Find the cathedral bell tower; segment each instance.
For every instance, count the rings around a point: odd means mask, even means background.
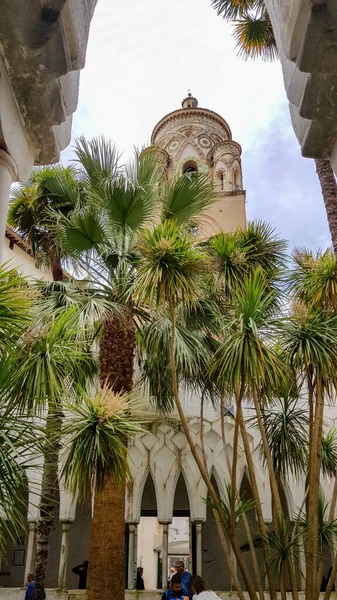
[[[174,178],[186,174],[196,172],[207,173],[213,182],[217,192],[218,200],[207,210],[207,214],[200,224],[200,233],[202,237],[209,237],[221,231],[226,232],[234,231],[238,227],[244,228],[246,224],[245,203],[245,192],[242,184],[241,157],[241,147],[237,142],[233,141],[231,131],[226,121],[218,114],[210,110],[198,106],[198,100],[190,94],[182,101],[182,108],[169,113],[160,120],[154,128],[151,138],[152,147],[157,148],[159,160],[163,161],[166,166],[166,174],[168,178]]]

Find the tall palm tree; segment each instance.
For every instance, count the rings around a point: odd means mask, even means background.
[[[27,241],[34,257],[37,261],[44,264],[52,270],[53,281],[63,281],[63,259],[65,258],[57,241],[57,216],[62,215],[67,215],[75,206],[79,200],[81,185],[76,175],[76,171],[70,167],[53,166],[34,170],[29,181],[14,188],[12,192],[7,219],[8,223]]]
[[[75,150],[82,169],[81,177],[84,182],[85,206],[63,219],[63,241],[65,249],[88,274],[88,278],[120,311],[111,311],[105,318],[101,334],[99,355],[101,384],[108,387],[116,394],[129,393],[133,386],[136,327],[150,316],[135,299],[132,288],[139,261],[136,251],[136,238],[145,225],[165,219],[181,223],[188,228],[194,224],[195,220],[214,199],[214,194],[211,186],[204,177],[191,178],[183,177],[174,182],[165,181],[152,153],[144,153],[123,169],[118,166],[118,156],[112,144],[101,138],[88,142],[82,138],[77,141]],[[105,481],[104,487],[96,496],[95,501],[91,545],[89,558],[90,566],[87,590],[89,600],[105,600],[108,593],[119,600],[124,599],[124,528],[125,482],[118,486],[112,476]],[[110,564],[118,564],[120,569],[112,570]],[[101,541],[104,536],[107,542],[103,549]]]
[[[309,417],[309,451],[308,474],[308,501],[307,505],[308,519],[308,539],[306,556],[307,560],[306,593],[308,598],[314,600],[319,592],[317,588],[318,564],[318,540],[317,536],[318,526],[318,508],[320,484],[322,439],[323,435],[324,409],[324,397],[331,397],[335,392],[335,378],[337,347],[337,320],[335,315],[330,315],[323,311],[297,310],[286,322],[284,333],[284,350],[292,368],[300,379],[304,378],[308,393]]]
[[[17,342],[31,322],[31,303],[34,297],[27,289],[26,282],[18,276],[15,270],[3,264],[0,268],[0,432],[0,503],[1,507],[0,516],[0,557],[4,556],[5,546],[9,537],[16,537],[22,531],[24,524],[25,497],[27,492],[26,471],[27,463],[22,460],[22,451],[32,449],[32,439],[36,445],[36,433],[32,425],[16,416],[12,406],[13,396],[13,391],[16,385],[16,360],[15,351]]]
[[[275,37],[273,33],[271,22],[263,0],[211,0],[211,4],[224,19],[234,22],[234,36],[237,43],[238,53],[246,59],[250,58],[255,59],[260,57],[268,61],[278,59],[278,54]],[[336,179],[329,159],[320,158],[315,160],[316,171],[319,179],[335,256],[337,257],[337,188]]]
[[[15,406],[19,413],[34,415],[46,416],[41,493],[39,504],[39,517],[37,522],[36,535],[35,587],[37,600],[44,600],[44,586],[49,548],[49,536],[54,524],[57,509],[58,475],[59,452],[61,443],[61,433],[64,400],[70,397],[76,397],[79,385],[84,388],[91,382],[97,371],[96,361],[90,349],[90,341],[79,335],[77,308],[69,308],[43,326],[37,321],[30,327],[17,344],[16,374],[15,387],[13,395],[16,400]]]

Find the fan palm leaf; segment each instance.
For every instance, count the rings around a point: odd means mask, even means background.
[[[278,57],[276,42],[268,13],[265,10],[262,15],[252,15],[245,13],[239,20],[234,23],[234,38],[236,42],[236,46],[239,55],[245,59],[252,58],[252,59],[261,58],[266,61],[275,61]]]

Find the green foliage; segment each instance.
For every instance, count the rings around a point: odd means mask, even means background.
[[[322,437],[321,448],[321,466],[322,472],[325,476],[330,477],[336,477],[337,471],[337,430],[333,427],[325,433]]]
[[[92,188],[99,188],[105,181],[118,176],[120,170],[119,165],[120,156],[115,146],[112,141],[108,140],[103,136],[99,136],[87,141],[83,135],[75,141],[75,153],[82,172],[82,176],[85,182]]]
[[[329,249],[324,252],[318,251],[315,256],[311,251],[304,249],[301,250],[297,249],[293,255],[293,261],[294,267],[291,271],[288,278],[289,286],[289,290],[295,299],[302,301],[307,306],[315,310],[318,309],[330,311],[336,311],[337,305],[337,277],[335,259],[334,253]]]
[[[34,293],[28,289],[26,281],[18,275],[16,270],[12,268],[7,264],[0,265],[0,350],[11,347],[17,338],[22,335],[31,318],[31,306],[34,299]]]
[[[277,312],[275,308],[275,291],[266,292],[264,276],[258,269],[252,278],[245,279],[241,289],[235,293],[235,301],[227,314],[223,332],[223,341],[214,356],[212,370],[216,373],[218,384],[222,389],[238,390],[243,382],[249,390],[261,388],[276,389],[287,372],[284,362],[275,348],[277,337],[276,322]]]
[[[299,560],[298,551],[300,539],[300,535],[298,533],[290,537],[287,527],[287,523],[283,520],[277,523],[277,532],[269,530],[268,533],[268,541],[271,552],[272,561],[274,566],[276,575],[279,577],[283,569],[287,563],[291,564],[294,559],[299,567]]]
[[[90,341],[79,335],[78,328],[78,313],[75,306],[63,311],[42,328],[38,327],[30,329],[23,338],[18,349],[20,357],[17,374],[17,387],[18,407],[25,411],[34,411],[43,409],[46,403],[53,404],[58,404],[63,398],[75,393],[77,386],[86,386],[97,372],[97,363],[90,349]]]
[[[289,318],[284,320],[281,328],[283,345],[285,355],[289,363],[299,375],[305,375],[309,372],[316,380],[320,379],[328,392],[332,392],[334,384],[336,366],[337,344],[337,317],[328,315],[324,312],[313,312],[299,306]]]
[[[237,524],[242,519],[242,515],[248,513],[256,508],[256,504],[254,500],[248,499],[241,499],[237,493],[235,497],[234,514],[234,519]],[[222,513],[227,527],[228,529],[230,526],[231,512],[231,508],[232,490],[231,485],[227,482],[225,489],[225,495],[224,499],[218,498],[218,506]],[[214,504],[209,499],[212,508],[216,508]]]
[[[201,218],[203,212],[216,198],[215,191],[212,185],[209,181],[209,176],[200,174],[189,177],[184,175],[171,183],[167,183],[162,192],[161,190],[162,210],[161,217],[162,221],[174,220],[178,226],[183,225],[194,225],[196,219]]]
[[[174,406],[169,354],[168,350],[171,336],[171,323],[169,315],[165,312],[152,313],[151,321],[138,332],[138,342],[142,357],[141,382],[148,386],[150,396],[157,409],[163,412],[170,412]],[[206,335],[200,328],[192,330],[178,318],[174,342],[174,352],[178,378],[181,383],[191,387],[198,387],[198,392],[208,386],[204,379],[207,375],[208,365],[211,358],[211,351]],[[209,381],[207,397],[215,402],[217,396],[214,388]]]
[[[328,517],[329,503],[322,492],[319,497],[318,508],[318,541],[319,539],[318,552],[322,555],[325,549],[334,550],[337,540],[337,518],[330,521]],[[304,536],[307,536],[308,530],[308,523],[306,515],[303,511],[300,515],[299,524],[303,532]]]
[[[135,287],[136,295],[140,302],[148,303],[149,306],[159,306],[170,300],[174,305],[179,301],[192,302],[198,297],[198,276],[207,265],[207,255],[195,243],[194,237],[173,221],[165,221],[153,229],[149,229],[143,232],[138,241],[138,251],[141,258],[138,266]]]
[[[64,426],[63,433],[66,439],[66,448],[68,452],[62,472],[66,483],[74,493],[77,489],[83,499],[103,489],[105,482],[109,475],[113,476],[116,482],[120,484],[128,473],[127,451],[127,443],[131,436],[143,431],[140,424],[130,418],[130,413],[135,414],[135,410],[139,409],[139,402],[130,396],[114,394],[110,389],[104,388],[93,398],[83,393],[80,402],[67,405],[67,420]]]
[[[285,394],[271,404],[266,406],[262,409],[263,421],[273,462],[275,473],[281,478],[285,480],[291,475],[297,479],[303,475],[307,468],[308,448],[308,433],[309,421],[307,411],[304,402]],[[261,445],[261,453],[263,462],[266,467],[266,459]]]
[[[28,242],[34,256],[39,261],[45,262],[50,267],[55,253],[61,254],[58,238],[57,223],[60,215],[67,216],[81,201],[81,191],[82,187],[75,169],[71,167],[62,167],[58,165],[53,167],[46,167],[34,170],[29,181],[14,188],[12,192],[7,219],[8,223]]]
[[[261,221],[249,222],[246,229],[227,234],[219,234],[211,239],[208,244],[217,258],[220,274],[225,286],[225,290],[228,296],[243,287],[246,278],[251,276],[259,268],[264,275],[266,282],[272,286],[279,285],[280,276],[286,264],[286,255],[287,243],[276,236],[274,231],[268,223]]]
[[[270,19],[266,9],[264,0],[211,0],[212,5],[223,18],[234,23],[234,37],[237,43],[238,53],[246,59],[249,58],[255,59],[260,58],[267,61],[272,61],[278,58],[276,43]]]

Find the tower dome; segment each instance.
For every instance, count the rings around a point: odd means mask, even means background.
[[[245,227],[245,193],[242,186],[241,157],[241,148],[239,144],[232,140],[232,135],[229,125],[222,116],[210,109],[199,107],[198,100],[189,93],[187,97],[183,99],[181,108],[165,115],[154,127],[151,138],[152,145],[166,155],[166,175],[170,179],[195,172],[207,174],[214,184],[216,188],[219,199],[208,211],[207,237],[221,231],[232,231],[239,227]]]

